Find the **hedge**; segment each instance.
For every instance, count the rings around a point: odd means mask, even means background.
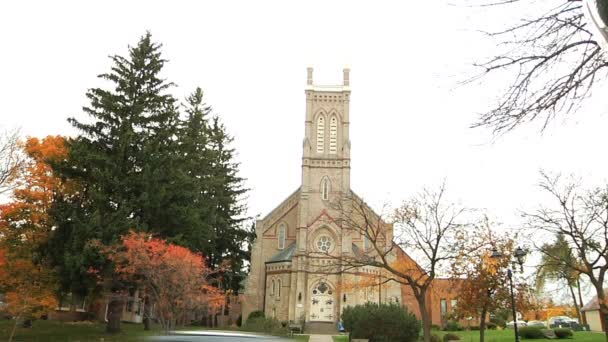
[[[539,327],[522,327],[518,329],[519,335],[520,336],[525,339],[540,339],[544,338],[544,335]]]
[[[404,307],[394,304],[381,304],[367,303],[363,305],[349,306],[344,309],[341,317],[345,328],[349,333],[349,338],[367,339],[371,342],[410,342],[417,341],[421,327],[420,323],[414,315]]]

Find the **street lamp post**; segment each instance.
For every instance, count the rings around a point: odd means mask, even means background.
[[[516,308],[513,285],[513,272],[511,268],[507,269],[507,275],[509,279],[510,292],[513,318],[514,325],[515,341],[518,342],[520,341],[518,332]],[[515,258],[513,262],[513,269],[515,268],[515,264],[519,264],[521,271],[523,271],[523,265],[527,253],[521,247],[517,247],[513,254]],[[496,249],[493,249],[491,257],[494,258],[499,258],[504,257],[502,253]]]

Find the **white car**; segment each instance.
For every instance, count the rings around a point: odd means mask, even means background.
[[[523,327],[527,326],[527,325],[526,321],[520,320],[517,321],[517,326],[519,327]],[[511,322],[507,322],[506,325],[507,328],[514,328],[514,321],[509,321]]]

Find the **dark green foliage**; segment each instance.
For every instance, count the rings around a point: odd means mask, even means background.
[[[289,334],[289,330],[286,324],[283,324],[274,318],[258,317],[252,317],[250,316],[247,320],[245,324],[244,329],[248,331],[265,333],[274,335],[285,336]]]
[[[490,330],[496,330],[497,328],[497,324],[496,324],[492,322],[488,322],[487,324],[486,322],[486,328]]]
[[[432,331],[433,330],[441,330],[441,327],[439,325],[433,324],[431,326]]]
[[[472,331],[476,331],[480,330],[480,326],[474,325],[472,327],[471,325],[468,329]]]
[[[356,338],[369,339],[370,342],[387,341],[413,341],[417,340],[421,327],[420,323],[413,313],[409,312],[407,308],[394,304],[381,304],[365,303],[367,304],[346,307],[342,314],[342,318],[345,328],[350,334],[350,338]]]
[[[442,342],[441,337],[440,339],[439,335],[435,334],[431,334],[430,338],[430,342]]]
[[[257,311],[252,311],[247,318],[247,320],[248,320],[261,317],[264,318],[265,316],[264,312],[260,310],[255,310]]]
[[[162,78],[160,74],[166,61],[161,57],[161,45],[153,43],[148,32],[129,52],[128,57],[112,56],[111,72],[98,76],[109,83],[110,87],[90,89],[86,95],[90,104],[82,109],[89,116],[87,120],[72,118],[68,121],[76,128],[78,135],[68,142],[70,153],[66,161],[53,166],[58,175],[78,185],[79,191],[55,199],[51,214],[57,225],[50,239],[48,251],[60,275],[64,291],[86,295],[99,290],[99,283],[89,270],[101,271],[105,291],[123,290],[133,286],[113,277],[112,266],[99,252],[99,245],[108,246],[115,244],[129,230],[144,231],[203,254],[213,269],[222,268],[222,272],[217,273],[215,284],[225,289],[238,290],[249,255],[247,247],[253,236],[250,230],[244,229],[242,197],[246,191],[234,160],[234,150],[230,147],[232,140],[217,116],[211,118],[211,108],[204,103],[202,90],[196,89],[182,108],[168,91],[174,85]]]
[[[544,338],[544,334],[543,334],[541,329],[537,327],[522,327],[518,329],[519,336],[525,339],[540,339]]]
[[[90,243],[94,239],[105,245],[117,242],[121,235],[130,229],[154,232],[164,237],[176,236],[184,217],[171,209],[176,201],[172,173],[177,163],[174,141],[170,137],[174,135],[178,116],[175,106],[175,99],[166,91],[173,85],[160,78],[159,74],[166,61],[160,56],[160,45],[152,43],[149,32],[134,47],[130,47],[128,58],[116,55],[111,57],[113,64],[111,71],[98,77],[112,84],[113,89],[92,88],[86,94],[90,104],[82,109],[90,118],[87,123],[72,118],[68,120],[80,134],[68,142],[70,151],[69,158],[63,163],[55,166],[57,174],[78,184],[82,188],[76,194],[58,198],[51,213],[57,225],[50,242],[50,250],[60,272],[66,291],[82,292],[92,286],[88,269],[107,269],[106,261]]]
[[[448,321],[446,324],[445,328],[444,326],[444,331],[459,331],[463,330],[462,326],[456,321]]]
[[[443,342],[459,340],[461,339],[460,336],[457,335],[453,333],[448,333],[443,336]]]
[[[573,335],[573,333],[571,329],[565,328],[555,328],[554,331],[557,338],[562,339],[567,338],[571,338]]]
[[[497,327],[505,328],[506,326],[506,319],[503,317],[493,317],[490,319],[490,323],[495,325]],[[490,329],[489,327],[489,323],[488,326],[489,330]]]

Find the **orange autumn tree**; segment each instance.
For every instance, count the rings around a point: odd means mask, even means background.
[[[458,305],[457,314],[461,317],[472,317],[478,319],[480,323],[479,328],[480,342],[484,342],[485,336],[486,321],[488,314],[499,308],[510,307],[510,295],[507,278],[507,270],[510,265],[510,258],[513,248],[513,239],[503,236],[492,230],[490,223],[486,217],[479,226],[474,229],[467,240],[467,245],[458,258],[454,259],[452,265],[452,275],[455,281],[459,281]],[[492,258],[492,250],[499,250],[505,258]]]
[[[45,314],[56,307],[57,303],[55,293],[57,282],[55,276],[44,255],[43,250],[53,226],[49,214],[55,193],[66,190],[66,185],[54,176],[49,163],[64,159],[68,153],[64,138],[60,136],[49,136],[41,140],[30,137],[23,146],[27,160],[17,176],[10,203],[0,205],[0,291],[5,294],[7,309],[16,319],[16,323],[21,320],[27,321]]]
[[[177,323],[184,320],[187,314],[197,311],[205,311],[215,312],[224,305],[224,295],[219,289],[211,285],[208,280],[213,271],[207,265],[202,255],[195,253],[184,247],[178,246],[157,238],[151,238],[148,234],[131,232],[123,237],[120,246],[114,250],[106,250],[106,255],[114,263],[116,274],[126,282],[131,283],[147,292],[148,296],[154,304],[155,315],[167,333],[175,327]]]

